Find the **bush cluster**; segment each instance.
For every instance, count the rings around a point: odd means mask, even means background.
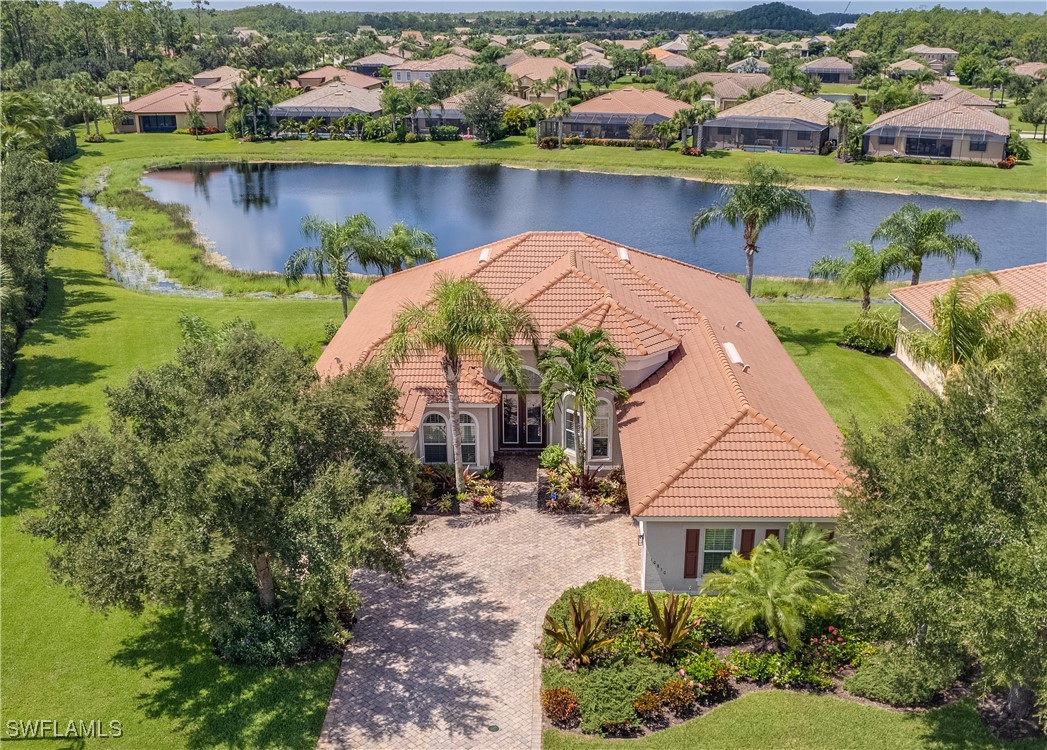
[[[77,144],[74,132],[70,130],[67,130],[49,137],[43,143],[49,161],[59,161],[74,156],[77,151]]]
[[[637,141],[630,139],[584,138],[575,136],[564,137],[564,145],[568,146],[583,145],[622,147],[656,148],[659,143],[655,140],[643,140]]]
[[[768,683],[779,688],[806,688],[818,690],[827,690],[833,688],[835,675],[847,668],[859,665],[868,646],[863,640],[830,625],[824,634],[812,638],[800,647],[780,653],[756,653],[733,650],[730,661],[739,679],[764,684]]]
[[[890,354],[893,350],[893,341],[886,341],[864,335],[858,331],[855,323],[844,325],[843,336],[840,342],[843,346],[870,354],[877,355]]]
[[[544,711],[554,725],[567,728],[577,724],[579,717],[579,705],[577,696],[569,689],[560,687],[548,689],[542,692],[541,702]]]
[[[266,613],[256,610],[250,611],[229,622],[223,631],[215,634],[216,649],[221,657],[227,661],[250,666],[272,666],[287,663],[309,649],[318,640],[309,625],[289,615],[278,613]]]
[[[981,161],[940,159],[936,159],[912,157],[876,156],[864,156],[862,161],[893,163],[902,163],[932,165],[973,167],[997,167],[996,162]]]
[[[941,693],[955,682],[962,670],[962,664],[959,660],[948,658],[935,658],[911,647],[873,654],[865,658],[856,673],[844,679],[844,688],[851,694],[895,706],[920,706],[932,703]]]

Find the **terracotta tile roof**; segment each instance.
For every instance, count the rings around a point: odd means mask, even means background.
[[[539,40],[530,45],[533,50],[540,51],[544,52],[553,49],[553,46],[546,42],[541,40]]]
[[[655,114],[670,118],[678,111],[687,107],[686,103],[669,97],[665,94],[653,89],[638,89],[631,87],[623,87],[592,98],[574,106],[571,115],[578,114],[597,113],[637,115],[645,116]]]
[[[516,49],[497,60],[497,64],[503,67],[508,67],[516,63],[533,57],[526,51],[522,49]]]
[[[944,80],[939,80],[931,83],[917,85],[915,88],[935,99],[947,100],[959,105],[985,107],[991,110],[996,107],[996,103],[971,91],[956,86]]]
[[[392,67],[404,62],[404,58],[398,55],[381,52],[358,58],[350,63],[350,65],[369,66],[387,66]]]
[[[1041,62],[1027,62],[1015,66],[1012,70],[1013,74],[1029,76],[1042,79],[1047,75],[1047,63]]]
[[[471,59],[477,56],[477,52],[469,48],[460,45],[456,45],[451,48],[452,53],[467,59]]]
[[[683,83],[694,81],[702,82],[707,81],[713,84],[714,97],[719,100],[725,99],[732,100],[737,99],[746,94],[750,88],[759,90],[771,81],[770,77],[761,73],[722,73],[702,72],[684,79]]]
[[[431,59],[424,59],[408,60],[395,66],[390,66],[395,70],[424,72],[425,71],[436,72],[452,70],[464,70],[474,67],[474,62],[455,54],[450,53]]]
[[[317,81],[316,86],[327,84],[337,78],[342,82],[360,88],[367,89],[379,87],[383,84],[380,79],[328,65],[315,70],[299,74],[297,78],[300,84],[304,81]]]
[[[945,47],[933,47],[921,44],[903,50],[907,53],[923,55],[924,54],[953,55],[958,55],[958,51]]]
[[[953,99],[942,99],[929,101],[906,108],[885,113],[874,120],[867,128],[867,133],[884,127],[917,128],[952,131],[964,131],[990,134],[1006,137],[1010,134],[1010,121],[982,107],[967,106]]]
[[[233,105],[224,90],[193,86],[189,83],[179,82],[154,92],[139,97],[124,104],[124,110],[129,113],[141,115],[162,114],[176,114],[185,113],[187,106],[193,102],[195,94],[200,96],[199,110],[203,113],[216,113],[225,111]]]
[[[887,65],[887,70],[890,71],[906,72],[923,70],[928,68],[928,66],[920,62],[909,59],[904,59]]]
[[[589,68],[599,66],[610,68],[612,67],[608,59],[601,53],[590,52],[583,57],[574,64],[576,68]]]
[[[828,56],[819,58],[800,66],[801,70],[805,72],[811,73],[823,71],[828,72],[842,71],[853,72],[853,65],[849,62],[834,56]]]
[[[630,359],[669,355],[667,361],[637,388],[619,410],[619,434],[632,514],[647,516],[684,516],[802,518],[834,517],[839,511],[833,494],[846,484],[837,428],[742,287],[733,280],[701,269],[578,232],[529,232],[391,275],[370,285],[315,366],[325,378],[374,357],[388,335],[394,315],[405,300],[423,300],[437,272],[472,277],[498,298],[521,302],[536,317],[543,339],[568,326],[604,327]],[[428,403],[442,403],[447,396],[435,354],[393,371],[402,394],[397,430],[416,431]],[[498,403],[498,389],[485,380],[477,362],[471,362],[468,377],[463,376],[462,399],[469,403]],[[733,362],[727,352],[736,350],[742,362]]]
[[[863,51],[859,50],[853,50],[847,53],[847,57],[853,60],[861,59],[868,57],[868,54]]]
[[[656,47],[647,51],[655,60],[670,69],[677,68],[685,68],[696,65],[694,61],[684,56],[663,50]]]
[[[564,69],[570,74],[574,74],[571,64],[559,58],[535,57],[527,57],[507,66],[506,71],[514,80],[524,78],[534,81],[546,81],[559,69]]]
[[[430,113],[448,112],[455,111],[460,112],[463,100],[469,92],[462,92],[448,97],[437,104],[430,107]],[[506,107],[515,106],[524,107],[530,103],[525,100],[509,94],[503,94],[502,99]],[[424,108],[420,108],[415,111],[416,116],[425,116],[425,112]]]
[[[974,283],[978,289],[991,289],[1004,291],[1012,295],[1015,301],[1015,314],[1034,309],[1047,310],[1047,262],[1026,266],[1011,268],[993,272],[998,284],[993,282],[989,276],[982,276]],[[896,289],[891,292],[891,296],[925,324],[929,328],[933,328],[932,300],[946,291],[955,279],[944,279]]]
[[[772,92],[737,105],[721,115],[722,118],[735,118],[742,117],[788,119],[804,121],[824,126],[828,125],[828,114],[833,106],[832,102],[820,99],[810,99],[798,93],[784,89],[779,89]]]
[[[333,81],[325,85],[308,91],[297,96],[274,105],[268,109],[272,117],[297,117],[318,115],[339,117],[348,114],[373,114],[381,111],[381,91],[374,89],[364,89],[339,81]],[[311,114],[299,110],[329,110],[338,114],[315,112]]]
[[[214,69],[200,72],[194,75],[191,82],[204,88],[224,90],[229,90],[234,85],[240,82],[246,75],[246,71],[229,66],[221,66]],[[210,83],[203,83],[203,81],[213,81]]]
[[[604,40],[610,43],[618,45],[627,50],[642,50],[648,42],[642,39],[640,40]]]
[[[756,71],[761,74],[770,70],[771,65],[762,59],[752,58],[748,58],[755,60],[756,67]],[[727,71],[737,72],[741,72],[748,61],[746,58],[735,62],[727,66]]]

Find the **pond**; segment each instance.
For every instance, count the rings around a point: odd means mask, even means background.
[[[694,212],[717,201],[720,189],[718,184],[658,176],[637,176],[483,166],[449,167],[312,164],[240,164],[236,165],[194,165],[148,173],[142,180],[156,201],[187,205],[201,235],[237,269],[280,272],[290,252],[309,243],[299,231],[300,220],[311,213],[335,221],[357,212],[367,213],[382,231],[399,219],[435,234],[439,255],[448,255],[529,230],[579,230],[726,274],[744,272],[741,231],[718,225],[706,230],[693,244],[688,230]],[[847,240],[868,241],[879,220],[909,200],[923,207],[954,207],[964,218],[955,231],[972,234],[982,247],[981,268],[996,269],[1044,261],[1047,256],[1047,207],[1044,203],[947,199],[933,196],[908,196],[849,190],[813,190],[808,193],[817,218],[813,233],[792,220],[778,223],[762,232],[754,269],[761,275],[806,276],[811,263],[821,255],[841,253]],[[943,259],[926,261],[923,278],[928,280],[950,276],[952,270]],[[975,267],[966,257],[957,264],[957,271]]]

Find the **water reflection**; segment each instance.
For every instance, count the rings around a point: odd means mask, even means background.
[[[696,211],[719,200],[720,185],[676,178],[530,170],[484,165],[460,167],[240,164],[227,166],[194,166],[150,173],[142,180],[156,200],[187,204],[200,231],[239,269],[280,271],[290,252],[304,244],[299,228],[302,217],[311,214],[338,221],[356,212],[368,213],[383,232],[399,220],[433,233],[443,256],[529,230],[579,230],[725,273],[741,273],[744,268],[740,231],[724,226],[712,227],[693,244],[689,236],[690,219]],[[962,201],[930,196],[908,196],[841,190],[809,192],[817,220],[813,233],[794,221],[773,225],[761,234],[755,272],[767,275],[806,276],[810,264],[821,255],[841,253],[847,240],[868,240],[879,220],[909,200],[927,208],[948,206],[961,212],[965,221],[954,230],[974,235],[983,249],[982,267],[994,269],[1042,261],[1047,257],[1047,205],[1010,201]],[[924,279],[943,278],[952,272],[946,260],[930,259],[924,268]],[[958,271],[971,267],[970,261],[963,258]]]

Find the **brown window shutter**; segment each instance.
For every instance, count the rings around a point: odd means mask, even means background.
[[[742,529],[741,534],[741,541],[739,553],[743,558],[748,559],[750,556],[755,543],[755,529]]]
[[[779,539],[781,538],[780,534],[780,530],[775,528],[776,529],[766,529],[765,535],[765,539],[773,536]]]
[[[698,557],[700,529],[687,529],[686,533],[684,571],[684,578],[696,579],[698,572]]]

